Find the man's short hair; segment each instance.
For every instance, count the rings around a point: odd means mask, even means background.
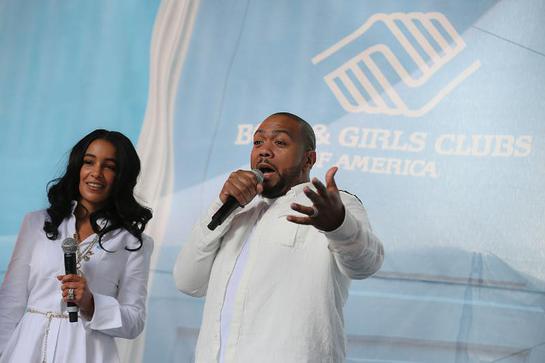
[[[294,114],[287,112],[277,112],[270,116],[284,116],[289,118],[299,123],[301,127],[301,132],[304,145],[306,151],[316,151],[316,139],[315,134],[311,125],[300,117]]]

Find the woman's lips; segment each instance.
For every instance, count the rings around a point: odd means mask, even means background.
[[[105,187],[105,185],[101,183],[91,182],[87,182],[86,184],[88,188],[92,191],[97,192],[102,191]]]

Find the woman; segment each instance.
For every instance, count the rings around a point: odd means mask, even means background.
[[[119,132],[95,130],[78,142],[72,149],[65,174],[54,181],[48,192],[50,207],[46,210],[29,213],[23,221],[0,293],[0,362],[117,362],[118,358],[114,337],[132,339],[139,335],[143,329],[145,318],[145,307],[150,258],[154,242],[142,233],[152,214],[135,200],[133,192],[140,169],[140,161],[130,140]],[[78,243],[78,275],[66,275],[61,244],[67,238],[75,238]],[[69,322],[66,311],[66,302],[74,302],[79,308],[78,322]]]

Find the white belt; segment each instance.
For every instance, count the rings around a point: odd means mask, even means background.
[[[50,312],[52,311],[45,312],[41,311],[31,308],[27,308],[27,312],[35,314],[39,314],[45,316],[47,319],[47,323],[43,340],[42,347],[42,358],[41,363],[47,363],[47,342],[48,336],[50,329],[51,322],[53,318],[68,319],[68,315],[64,313],[58,312]]]

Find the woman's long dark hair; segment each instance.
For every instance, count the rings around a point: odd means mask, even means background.
[[[59,234],[58,228],[64,219],[70,216],[72,212],[72,201],[81,199],[79,191],[80,173],[85,153],[92,142],[98,139],[108,141],[116,148],[116,165],[114,182],[112,186],[111,193],[105,206],[90,215],[91,226],[99,238],[98,242],[102,248],[106,250],[101,243],[102,236],[108,232],[120,228],[124,228],[138,239],[140,244],[136,249],[125,248],[130,251],[139,250],[142,246],[142,234],[148,221],[152,218],[151,210],[142,206],[135,200],[133,192],[140,170],[140,161],[135,149],[130,140],[120,132],[97,129],[84,137],[71,150],[65,174],[61,177],[50,181],[48,188],[48,198],[50,206],[47,210],[50,220],[45,221],[43,229],[49,239],[54,240],[58,238]],[[104,228],[98,227],[97,220],[103,218],[108,222]]]

